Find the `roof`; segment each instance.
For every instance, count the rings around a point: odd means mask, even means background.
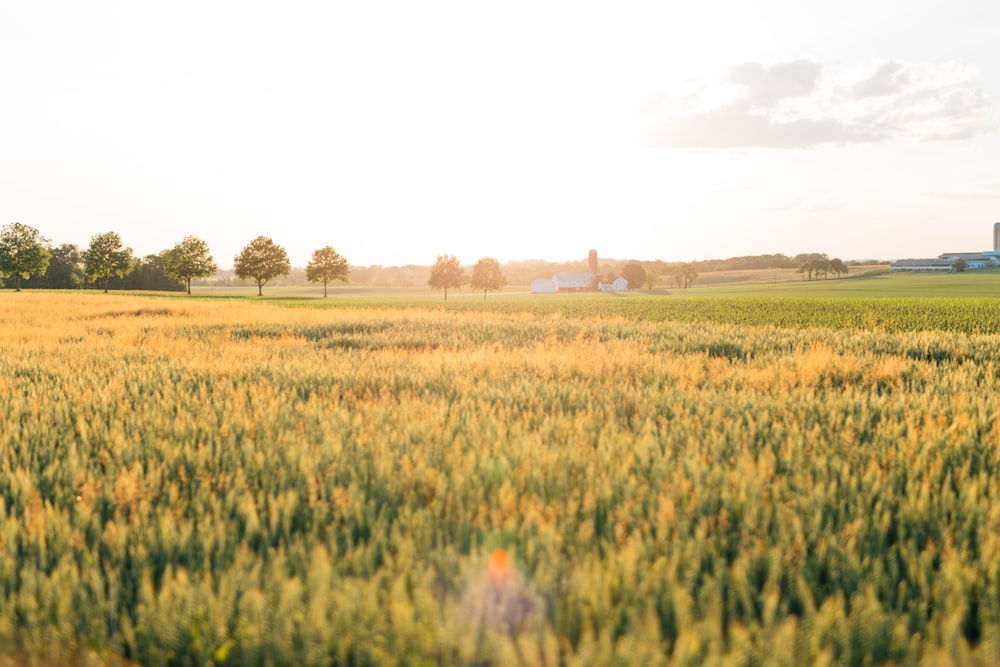
[[[980,261],[995,261],[996,257],[992,254],[978,253],[960,253],[944,253],[939,255],[939,259],[944,259],[948,258],[953,259],[962,258],[967,260]]]
[[[560,288],[575,287],[589,287],[593,278],[593,274],[587,273],[558,273],[553,276],[553,280]]]
[[[891,268],[931,268],[950,269],[955,262],[950,259],[934,258],[936,259],[905,259],[897,260],[891,264]]]

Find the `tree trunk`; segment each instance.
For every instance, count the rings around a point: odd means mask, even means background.
[[[262,289],[263,283],[262,283],[258,281],[258,296],[262,296]]]
[[[448,289],[446,286],[444,289],[444,301],[447,301],[447,297]]]
[[[20,292],[21,290],[21,279],[22,281],[20,274],[18,274],[17,277],[16,288],[16,292]]]
[[[187,294],[190,295],[191,293],[191,279],[189,276],[187,279]]]
[[[327,283],[328,282],[324,281],[324,298],[328,297],[327,296]]]

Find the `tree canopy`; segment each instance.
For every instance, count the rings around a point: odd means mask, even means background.
[[[850,272],[847,266],[840,258],[835,258],[830,260],[830,271],[835,273],[838,278],[842,275],[846,275]]]
[[[258,287],[258,296],[262,296],[262,287],[271,279],[288,275],[291,270],[291,265],[284,248],[268,237],[260,236],[250,242],[234,259],[234,270],[237,278],[254,280]]]
[[[46,240],[42,238],[38,230],[34,228],[19,222],[14,222],[0,229],[0,273],[4,276],[13,276],[16,280],[16,291],[21,291],[21,279],[27,279],[33,275],[40,275],[44,274],[48,266],[50,254],[45,246]]]
[[[629,262],[623,267],[621,276],[627,281],[629,290],[634,290],[642,287],[646,280],[646,271],[640,263],[636,262]]]
[[[29,286],[59,289],[76,289],[82,287],[86,281],[82,267],[82,256],[78,247],[74,244],[62,244],[48,249],[51,255],[46,272],[42,275],[33,277],[28,280]]]
[[[461,267],[456,256],[446,255],[439,255],[435,263],[431,269],[428,281],[428,285],[434,288],[444,290],[444,300],[447,301],[448,288],[460,288],[466,281],[464,271]]]
[[[849,270],[842,260],[838,258],[830,259],[824,254],[812,254],[803,262],[798,267],[797,272],[806,276],[812,281],[814,273],[817,278],[821,275],[826,279],[829,273],[834,273],[838,278],[842,275],[848,274]]]
[[[675,285],[682,288],[690,288],[693,283],[698,278],[698,274],[693,264],[689,263],[684,263],[674,269],[672,275]]]
[[[136,261],[131,248],[124,247],[120,236],[113,231],[92,236],[89,247],[83,252],[84,272],[87,277],[93,280],[102,280],[105,294],[108,290],[108,284],[112,276],[122,277],[134,269]]]
[[[214,261],[206,242],[193,236],[187,236],[172,248],[162,253],[163,272],[170,278],[186,283],[187,294],[191,294],[191,279],[213,276],[218,271],[218,267]]]
[[[645,285],[648,290],[652,291],[656,285],[659,278],[658,272],[654,269],[649,269],[646,273]]]
[[[327,283],[334,281],[348,282],[350,270],[347,260],[329,245],[313,251],[311,259],[306,268],[306,278],[311,282],[322,282],[324,289],[323,297],[327,297]]]
[[[478,290],[483,290],[485,300],[488,291],[499,291],[507,284],[507,280],[497,259],[489,257],[482,258],[473,266],[471,278],[469,283],[472,288]]]
[[[185,287],[184,283],[177,278],[166,273],[164,265],[163,253],[159,254],[150,254],[137,259],[132,271],[118,280],[112,280],[112,285],[117,283],[119,289],[127,289],[165,291],[183,291]]]

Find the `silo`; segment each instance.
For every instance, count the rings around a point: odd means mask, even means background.
[[[994,225],[993,234],[994,240],[993,247],[994,251],[1000,250],[1000,222],[996,222]]]
[[[597,251],[593,249],[589,251],[589,269],[590,273],[594,275],[598,274],[598,262]],[[997,225],[1000,225],[998,222]]]

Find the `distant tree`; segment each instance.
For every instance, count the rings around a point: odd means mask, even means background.
[[[483,290],[485,300],[488,291],[499,291],[507,284],[507,280],[498,261],[495,258],[483,257],[473,266],[471,278],[469,282],[470,286],[474,289]]]
[[[823,253],[801,253],[791,258],[792,266],[800,266],[804,263],[810,261],[825,260],[829,257]]]
[[[822,259],[810,259],[805,261],[798,267],[797,272],[806,276],[808,280],[813,280],[814,276],[818,279],[821,274],[825,276],[829,270],[829,260]]]
[[[162,291],[184,291],[186,287],[185,283],[173,276],[167,274],[165,270],[163,254],[150,254],[137,259],[133,268],[128,274],[120,278],[113,278],[110,283],[111,287],[116,289]]]
[[[838,278],[842,275],[846,275],[850,272],[847,266],[840,258],[835,258],[830,260],[829,264],[830,266],[830,271],[834,273]]]
[[[285,250],[268,237],[260,236],[251,241],[234,259],[234,269],[237,277],[244,280],[249,279],[254,280],[258,287],[258,296],[262,296],[262,288],[270,279],[286,276],[291,272],[291,266]]]
[[[675,285],[681,288],[690,288],[693,283],[697,280],[698,276],[693,264],[689,263],[685,263],[675,268],[672,275]]]
[[[79,248],[74,244],[62,244],[56,247],[49,248],[50,256],[48,267],[44,274],[33,276],[26,281],[24,287],[59,289],[76,289],[82,287],[85,281],[82,265],[82,258]]]
[[[969,267],[967,262],[964,258],[960,257],[952,264],[951,269],[956,272],[964,272]]]
[[[193,236],[187,236],[172,248],[164,251],[161,255],[163,271],[167,277],[186,283],[186,293],[191,294],[191,279],[211,277],[217,273],[218,267],[214,261],[206,242]]]
[[[460,265],[457,257],[449,255],[439,255],[435,263],[431,269],[428,281],[428,285],[437,289],[444,289],[444,300],[447,301],[448,288],[460,288],[466,281],[464,272]]]
[[[306,268],[306,277],[311,282],[322,282],[324,287],[324,298],[327,297],[327,284],[335,280],[343,282],[347,282],[350,273],[350,269],[347,260],[340,255],[335,249],[329,246],[314,251],[311,259]]]
[[[108,284],[112,276],[122,277],[129,273],[134,268],[136,261],[131,248],[124,247],[120,236],[113,231],[91,237],[90,246],[83,252],[84,272],[87,277],[95,281],[103,280],[104,293],[108,292]]]
[[[693,265],[687,264],[685,271],[685,284],[687,288],[690,288],[693,283],[698,279],[699,275],[695,269]]]
[[[646,273],[645,285],[649,291],[652,291],[656,285],[659,278],[659,274],[656,270],[651,268]]]
[[[816,261],[816,269],[817,279],[821,273],[825,281],[828,277],[828,275],[831,271],[831,265],[829,259],[824,258]]]
[[[50,253],[44,245],[48,242],[41,237],[37,229],[18,222],[14,222],[0,229],[0,275],[15,277],[16,291],[21,291],[21,279],[28,279],[33,275],[43,275],[49,265]]]
[[[629,262],[622,268],[622,276],[627,281],[629,290],[633,290],[641,288],[645,282],[647,277],[646,272],[642,265],[637,262]]]

